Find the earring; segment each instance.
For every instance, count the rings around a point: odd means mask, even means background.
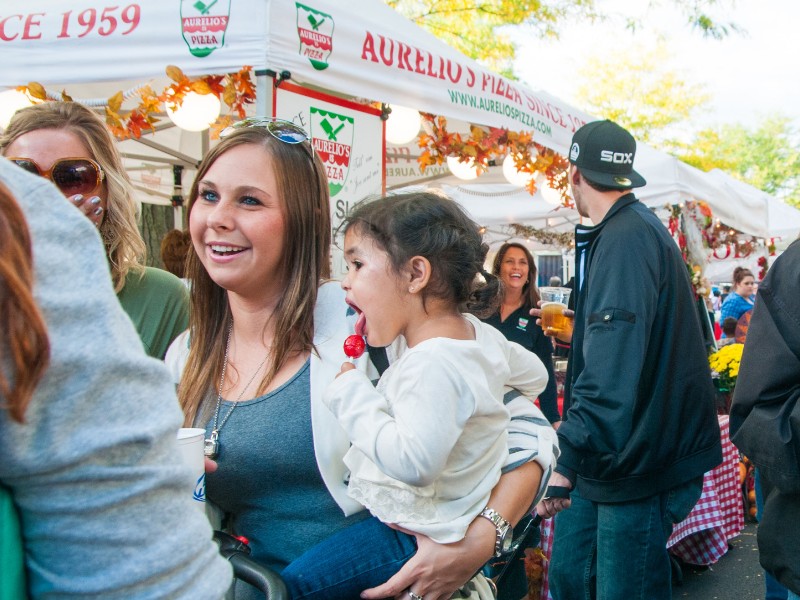
[[[409,288],[409,293],[414,293],[416,291],[416,287],[412,286],[410,287]]]

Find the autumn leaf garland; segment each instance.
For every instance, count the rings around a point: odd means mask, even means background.
[[[544,174],[550,187],[559,192],[563,206],[571,208],[575,207],[569,194],[567,171],[568,167],[567,159],[554,151],[533,141],[532,133],[511,131],[507,129],[472,125],[468,136],[448,131],[446,117],[422,112],[423,132],[419,137],[419,147],[423,150],[418,159],[423,174],[427,167],[444,163],[448,156],[457,156],[462,163],[472,160],[479,174],[485,171],[491,161],[511,155],[518,171],[531,175],[525,188],[533,195],[538,188],[534,176],[537,172]]]
[[[256,88],[251,76],[252,67],[246,66],[237,72],[224,75],[207,75],[192,79],[187,77],[178,66],[171,65],[166,68],[166,74],[173,81],[158,95],[148,84],[136,90],[133,95],[138,97],[138,104],[127,112],[121,107],[127,99],[121,90],[109,98],[104,108],[106,122],[111,132],[119,139],[138,138],[146,131],[154,131],[163,111],[162,106],[166,101],[179,107],[188,92],[195,92],[199,94],[214,94],[229,108],[228,114],[219,118],[212,128],[212,135],[217,133],[233,121],[233,113],[240,119],[246,117],[246,106],[256,101]],[[32,99],[43,102],[51,100],[43,86],[37,82],[32,82],[17,89],[28,94]],[[60,100],[71,101],[71,97],[63,90]]]

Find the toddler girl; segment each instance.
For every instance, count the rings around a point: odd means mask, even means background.
[[[414,535],[388,527],[384,522],[444,544],[461,540],[472,521],[481,514],[494,522],[498,532],[497,551],[508,549],[510,524],[488,504],[490,493],[508,462],[506,394],[525,394],[532,402],[547,384],[547,372],[538,357],[463,310],[482,314],[496,310],[500,282],[482,271],[487,249],[475,224],[454,201],[431,193],[414,193],[387,197],[357,206],[345,223],[344,254],[349,270],[343,282],[348,304],[357,312],[356,333],[365,337],[371,346],[388,346],[400,337],[408,346],[399,359],[388,367],[375,388],[366,375],[347,362],[322,398],[353,443],[344,460],[350,471],[348,492],[375,516],[350,527],[308,551],[284,570],[283,575],[294,598],[358,598],[360,591],[386,581],[415,553]],[[548,476],[553,460],[556,435],[537,408],[533,418],[539,422],[539,455],[535,458]],[[424,597],[424,590],[408,590],[410,598]],[[483,272],[487,283],[478,286],[478,274]]]

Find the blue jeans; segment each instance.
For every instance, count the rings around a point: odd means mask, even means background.
[[[382,584],[395,574],[417,551],[415,537],[392,529],[382,523],[374,516],[346,528],[317,544],[287,566],[280,575],[286,583],[293,600],[358,600],[363,590]]]
[[[701,477],[659,494],[637,501],[618,503],[598,503],[583,499],[575,489],[571,494],[572,506],[555,516],[554,537],[549,576],[550,589],[554,600],[669,600],[671,596],[671,567],[666,545],[674,524],[684,519],[690,512],[701,495],[703,481]]]

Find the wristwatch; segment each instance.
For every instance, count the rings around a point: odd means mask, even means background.
[[[492,522],[496,529],[495,557],[499,557],[509,551],[511,547],[513,539],[513,530],[509,522],[493,509],[486,506],[479,515],[486,518]]]

